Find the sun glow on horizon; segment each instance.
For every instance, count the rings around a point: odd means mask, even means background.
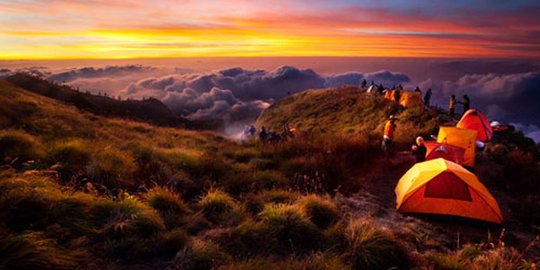
[[[80,1],[55,0],[48,3],[44,1],[0,1],[0,60],[33,59],[75,59],[79,58],[104,59],[143,58],[242,56],[367,56],[390,57],[539,57],[540,53],[534,33],[540,31],[539,14],[518,8],[508,11],[488,10],[480,13],[475,17],[464,20],[459,16],[442,16],[435,11],[431,14],[410,12],[399,7],[385,9],[359,4],[343,8],[338,4],[335,8],[299,1],[289,5],[281,0],[255,4],[251,2],[239,0],[217,7],[208,2],[196,3],[187,2],[174,14],[179,5],[174,1],[159,1],[154,4],[146,4],[135,1],[94,1],[87,3]],[[505,34],[500,31],[503,25],[509,30]],[[285,6],[289,7],[283,12],[278,11]]]

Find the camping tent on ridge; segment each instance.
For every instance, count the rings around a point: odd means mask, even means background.
[[[476,130],[478,133],[477,139],[484,142],[490,141],[493,135],[493,131],[488,119],[483,113],[473,109],[470,109],[464,114],[456,126],[456,127],[460,128],[464,128]]]
[[[427,149],[426,154],[426,160],[431,160],[439,158],[443,158],[450,161],[454,162],[458,164],[463,164],[464,159],[465,149],[464,148],[447,144],[429,141],[424,143]]]
[[[459,165],[455,163],[440,158],[415,164],[410,170],[405,173],[399,181],[395,189],[396,197],[396,208],[399,212],[410,213],[419,213],[436,214],[456,216],[480,220],[501,224],[503,220],[502,214],[496,201],[483,184],[478,180],[476,176]]]
[[[414,107],[422,107],[423,105],[423,101],[421,96],[419,93],[411,91],[402,91],[399,102],[402,106],[407,108]]]
[[[462,165],[465,165],[473,167],[475,166],[476,146],[477,131],[475,130],[453,127],[440,127],[437,142],[451,145],[463,148],[465,149],[464,158]]]

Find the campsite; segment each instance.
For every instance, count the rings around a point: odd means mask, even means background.
[[[471,270],[539,270],[540,261],[540,1],[312,0],[197,0],[90,0],[0,0],[0,270]]]

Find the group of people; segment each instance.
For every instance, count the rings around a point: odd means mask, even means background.
[[[261,141],[272,142],[276,142],[286,140],[292,138],[294,138],[296,135],[293,128],[292,130],[289,125],[290,124],[285,124],[281,133],[280,133],[273,131],[268,131],[265,127],[261,127],[261,131],[259,133],[259,138]]]
[[[450,99],[449,106],[449,116],[452,117],[455,115],[455,110],[456,104],[462,104],[463,106],[463,114],[470,109],[470,103],[471,105],[470,99],[467,95],[463,95],[463,101],[456,101],[456,96],[454,95],[452,95]]]

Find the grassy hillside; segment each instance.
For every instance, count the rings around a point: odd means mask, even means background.
[[[8,82],[25,89],[41,95],[72,104],[78,108],[92,113],[106,116],[119,117],[148,122],[159,125],[177,127],[188,127],[192,124],[186,119],[181,118],[177,116],[166,106],[159,100],[152,98],[141,100],[119,100],[115,97],[111,97],[91,94],[88,92],[81,92],[65,85],[61,85],[39,78],[26,74],[19,73],[4,79]]]
[[[429,135],[436,126],[437,122],[433,114],[426,112],[420,107],[416,107],[404,109],[395,103],[384,99],[377,95],[366,94],[362,89],[355,87],[340,88],[312,90],[289,96],[275,103],[261,114],[256,123],[258,127],[264,126],[272,130],[281,131],[285,123],[289,123],[293,127],[305,132],[319,134],[328,134],[357,135],[380,139],[386,118],[392,114],[398,116],[396,135],[396,143],[412,143],[415,137],[419,135]]]
[[[464,233],[478,233],[463,236],[458,246],[455,241],[455,231],[442,225],[400,215],[394,211],[392,189],[397,179],[411,164],[410,159],[381,155],[378,150],[378,139],[373,141],[358,132],[317,136],[309,135],[301,139],[275,144],[265,144],[253,141],[240,145],[214,133],[153,126],[145,123],[99,116],[80,110],[73,106],[30,92],[4,80],[0,81],[0,269],[339,269],[406,269],[412,267],[424,269],[534,269],[533,263],[539,263],[534,241],[526,250],[523,244],[505,246],[497,237],[501,230],[487,225],[459,227]],[[535,192],[535,158],[506,144],[497,160],[484,160],[492,166],[513,162],[528,169],[529,176],[522,179],[531,192]],[[519,216],[527,216],[532,225],[539,221],[534,212],[536,202],[532,196],[528,205]],[[531,234],[529,230],[513,228],[529,223],[519,222],[506,233],[514,237]],[[504,172],[493,179],[503,189]],[[410,112],[402,111],[398,113],[405,122]],[[361,97],[371,102],[388,106],[385,102]],[[518,187],[510,186],[511,192],[519,192]]]

